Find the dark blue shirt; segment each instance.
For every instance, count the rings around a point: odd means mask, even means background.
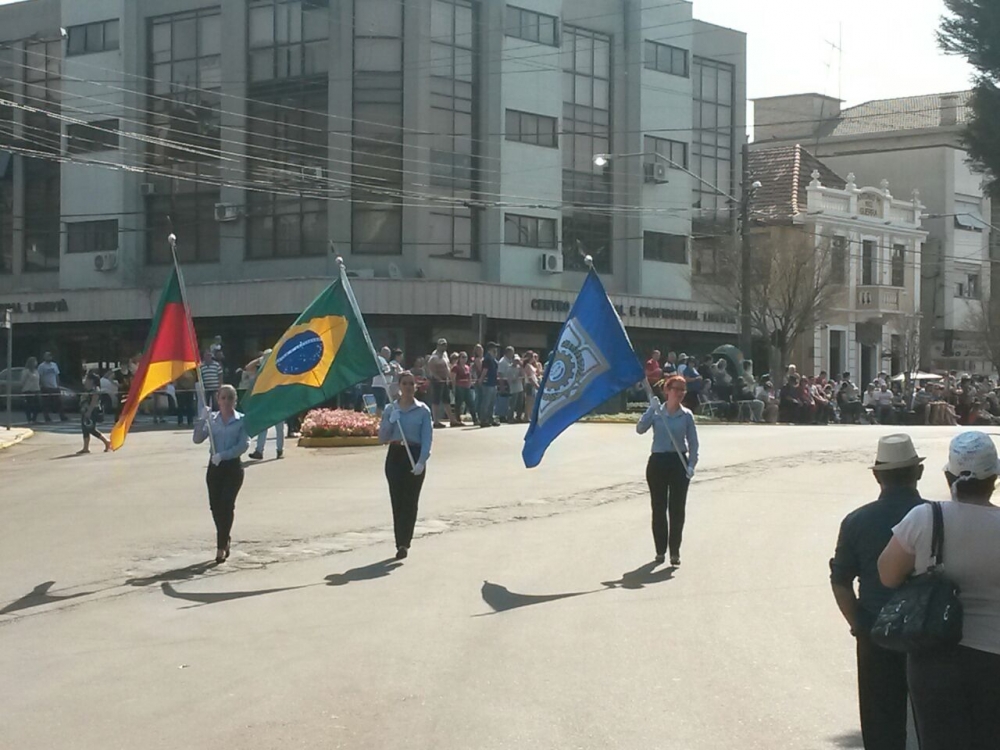
[[[882,492],[878,500],[863,506],[849,514],[842,522],[834,558],[830,562],[832,584],[852,586],[856,578],[859,582],[859,627],[866,629],[871,627],[882,607],[892,595],[892,591],[881,584],[877,567],[878,559],[892,537],[892,530],[909,512],[912,508],[924,502],[916,489],[892,488]]]
[[[488,353],[484,356],[483,363],[483,368],[484,374],[483,385],[495,387],[498,382],[498,362],[492,354]]]

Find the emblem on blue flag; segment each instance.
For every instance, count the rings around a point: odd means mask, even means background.
[[[522,454],[526,467],[537,467],[550,443],[572,424],[608,400],[644,379],[644,370],[632,346],[619,316],[609,299],[597,274],[591,269],[563,327],[549,359],[526,436]]]

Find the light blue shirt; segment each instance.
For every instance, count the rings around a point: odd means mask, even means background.
[[[676,453],[674,442],[683,450],[688,452],[688,466],[694,470],[699,460],[699,443],[693,413],[683,406],[672,415],[668,415],[665,408],[661,411],[650,406],[640,419],[636,427],[638,434],[645,434],[652,426],[654,433],[652,453]]]
[[[236,459],[243,455],[249,448],[250,439],[246,432],[243,413],[236,411],[231,419],[227,422],[222,418],[220,412],[210,412],[208,419],[201,419],[195,422],[193,437],[193,442],[199,445],[208,439],[210,425],[215,453],[219,454],[222,461]]]
[[[433,433],[433,422],[430,408],[420,400],[415,400],[409,408],[403,409],[397,401],[384,410],[379,430],[379,436],[380,442],[385,443],[401,440],[401,430],[409,446],[420,446],[419,463],[426,463],[430,456]],[[389,420],[389,416],[395,409],[399,415],[397,424],[392,424]]]

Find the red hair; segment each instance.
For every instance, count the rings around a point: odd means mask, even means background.
[[[663,389],[667,390],[676,384],[683,385],[686,390],[687,382],[683,375],[674,374],[664,380]]]

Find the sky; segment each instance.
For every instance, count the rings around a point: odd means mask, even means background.
[[[743,31],[748,34],[748,98],[812,92],[839,97],[849,106],[872,100],[968,89],[972,70],[962,58],[943,55],[937,47],[935,33],[945,9],[943,0],[753,0],[693,0],[695,18]]]
[[[748,38],[748,98],[810,92],[842,97],[848,106],[871,100],[967,89],[972,69],[960,58],[945,56],[937,48],[935,33],[945,8],[942,0],[728,0],[693,0],[695,18],[747,32]],[[842,37],[842,53],[834,48]],[[15,0],[0,0],[1,5]]]

